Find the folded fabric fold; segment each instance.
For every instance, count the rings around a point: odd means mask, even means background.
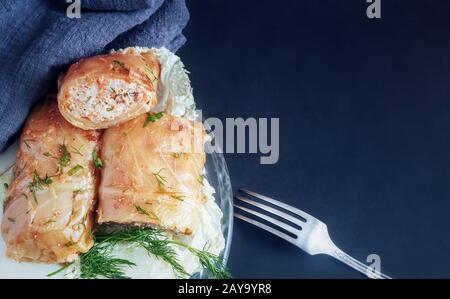
[[[0,82],[3,86],[0,90],[0,151],[4,150],[20,130],[32,106],[44,98],[47,93],[56,91],[56,80],[60,72],[64,71],[70,64],[81,58],[107,52],[111,50],[131,46],[159,47],[164,46],[174,52],[185,43],[182,31],[190,18],[184,0],[137,0],[133,1],[117,0],[81,0],[81,18],[69,18],[66,14],[66,7],[71,4],[61,0],[56,1],[52,0],[16,1],[4,0],[3,5],[0,11],[0,28],[2,35],[0,42],[0,60],[2,64],[0,71]]]

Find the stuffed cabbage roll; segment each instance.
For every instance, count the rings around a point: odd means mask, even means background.
[[[93,244],[91,233],[93,222],[95,187],[94,165],[91,157],[97,157],[99,133],[95,131],[85,131],[73,126],[62,117],[58,110],[56,100],[53,99],[36,108],[29,116],[20,139],[20,144],[13,172],[13,178],[7,191],[1,228],[2,234],[7,246],[7,256],[18,261],[29,262],[63,263],[72,261],[77,258],[78,253],[88,251]]]
[[[156,92],[161,70],[160,63],[156,58],[153,51],[148,51],[143,53],[133,52],[108,54],[82,59],[71,66],[65,75],[60,78],[58,97],[59,108],[63,116],[72,124],[83,129],[96,129],[107,128],[113,125],[124,122],[149,111],[157,104]]]
[[[202,192],[203,176],[203,170],[205,162],[204,144],[206,135],[202,124],[184,119],[159,113],[143,115],[133,120],[113,127],[106,130],[103,137],[102,156],[104,164],[99,192],[98,223],[113,223],[149,226],[173,231],[184,234],[191,234],[199,224],[201,207],[206,202]]]

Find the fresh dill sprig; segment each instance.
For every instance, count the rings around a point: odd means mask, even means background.
[[[145,121],[143,126],[144,128],[147,127],[150,122],[155,122],[164,116],[162,112],[157,112],[159,113],[147,113],[147,117]]]
[[[57,270],[46,275],[47,277],[51,277],[61,272],[66,269],[73,264],[73,262],[69,262],[71,263],[68,263],[58,269]]]
[[[219,279],[227,279],[231,277],[231,276],[222,259],[222,258],[207,251],[206,244],[202,251],[182,243],[176,241],[172,241],[173,243],[186,248],[193,254],[199,258],[200,263],[204,269],[208,270],[212,274],[214,278]]]
[[[159,221],[159,218],[153,213],[148,211],[140,206],[135,204],[136,205],[134,205],[136,209],[138,212],[138,213],[148,216],[150,219]]]
[[[167,239],[166,235],[162,231],[149,228],[134,227],[130,227],[117,231],[109,231],[100,229],[94,237],[95,241],[95,245],[86,253],[81,253],[79,266],[81,278],[89,279],[98,278],[106,278],[121,279],[128,278],[125,273],[125,267],[132,267],[137,265],[127,260],[114,257],[113,252],[116,245],[124,243],[133,243],[146,250],[148,254],[153,256],[169,264],[172,268],[176,277],[181,278],[188,278],[190,275],[178,261],[175,246],[179,246],[185,248],[198,258],[202,267],[208,271],[216,278],[220,279],[229,278],[230,275],[224,264],[223,260],[218,256],[208,252],[205,247],[201,250],[192,247],[178,241]],[[71,265],[66,265],[47,276],[51,276],[62,271]]]
[[[53,182],[51,178],[47,175],[43,178],[41,178],[36,170],[34,172],[33,181],[29,183],[28,187],[33,197],[33,198],[37,205],[38,203],[36,194],[36,190],[43,190],[45,186],[48,186]]]
[[[221,258],[204,250],[199,250],[180,242],[168,239],[162,231],[149,228],[131,227],[118,232],[102,234],[98,234],[95,238],[97,242],[104,243],[109,243],[113,245],[124,242],[132,242],[137,244],[149,253],[171,265],[176,276],[176,277],[185,278],[190,276],[178,261],[176,255],[174,248],[174,245],[183,247],[187,249],[193,254],[198,257],[201,264],[208,271],[216,278],[229,278],[230,276]]]
[[[124,259],[117,258],[112,255],[113,246],[108,242],[98,242],[86,253],[80,254],[80,277],[84,279],[104,278],[115,279],[128,279],[124,271],[124,267],[129,267],[136,266],[134,263]]]
[[[98,155],[96,151],[93,151],[92,154],[92,159],[95,167],[99,169],[102,169],[103,167],[103,162],[102,160]]]
[[[178,261],[176,255],[174,248],[170,246],[170,241],[166,239],[164,235],[161,231],[157,230],[142,228],[128,228],[112,234],[98,235],[96,237],[96,241],[109,243],[113,245],[124,242],[131,242],[135,243],[146,250],[149,253],[171,265],[176,277],[184,278],[189,277],[189,275]]]
[[[154,173],[152,173],[154,176],[160,188],[161,187],[162,187],[166,185],[167,184],[167,180],[163,175],[162,177],[161,173],[164,169],[165,168],[161,168],[158,172]]]
[[[67,149],[67,148],[64,142],[60,145],[59,150],[59,151],[61,155],[59,159],[59,163],[61,171],[64,167],[68,166],[71,160],[71,155]]]

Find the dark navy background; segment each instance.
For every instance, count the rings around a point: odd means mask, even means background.
[[[368,254],[375,253],[381,256],[382,270],[394,277],[450,277],[450,1],[382,0],[382,19],[373,21],[366,17],[366,0],[301,0],[290,1],[254,0],[234,1],[220,0],[192,1],[187,3],[191,13],[191,20],[185,32],[189,41],[179,52],[190,72],[198,106],[205,109],[206,116],[227,117],[280,117],[280,161],[274,165],[259,165],[259,155],[226,154],[234,190],[244,187],[272,196],[309,212],[326,223],[336,244],[363,262]],[[235,278],[358,278],[363,276],[329,257],[308,255],[292,245],[236,219],[229,265]]]

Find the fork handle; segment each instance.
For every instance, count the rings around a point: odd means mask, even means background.
[[[337,248],[333,251],[332,256],[343,263],[360,272],[370,278],[377,279],[390,279],[392,278],[378,271],[355,259],[338,248]]]

